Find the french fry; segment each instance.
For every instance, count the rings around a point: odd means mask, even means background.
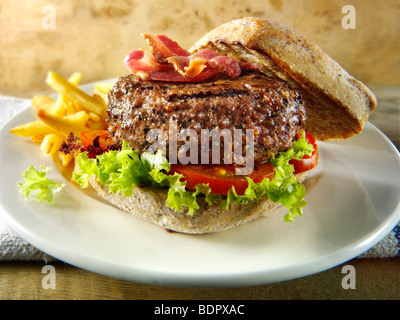
[[[41,144],[41,150],[45,152],[47,154],[54,154],[59,151],[60,148],[63,143],[65,137],[61,135],[56,133],[50,133],[52,134],[47,134],[44,138]]]
[[[78,72],[73,73],[68,79],[68,83],[69,82],[75,86],[79,86],[78,85],[80,82],[82,78],[82,74]]]
[[[58,132],[55,128],[47,125],[41,121],[33,121],[16,127],[10,130],[11,133],[20,136],[28,137],[32,137],[32,140],[36,142],[42,142],[45,136],[48,134]],[[58,99],[55,101],[49,97],[44,95],[36,95],[31,102],[34,107],[42,110],[48,113],[54,114],[55,116],[62,117],[66,115],[66,109],[63,103],[63,96],[59,95]],[[78,85],[81,79],[82,75],[79,73],[75,73],[67,80],[73,85]],[[74,112],[78,111],[75,108]]]
[[[41,121],[35,121],[17,126],[10,130],[10,133],[20,136],[26,137],[30,137],[44,135],[57,132],[57,129],[54,128]],[[41,110],[40,108],[39,111]]]
[[[110,90],[111,90],[115,83],[113,82],[109,83],[96,83],[95,86],[95,94],[97,94],[102,97],[106,104],[108,104],[108,94]]]
[[[102,122],[102,128],[100,127],[99,129],[104,129],[106,128],[107,110],[108,106],[106,102],[103,97],[102,97],[98,94],[94,93],[96,94],[93,94],[93,98],[97,100],[97,101],[103,105],[104,111],[99,115],[99,119],[98,121]]]
[[[31,137],[32,141],[34,142],[41,143],[46,135],[40,134],[42,135],[36,135]]]
[[[106,114],[104,114],[101,116],[93,113],[89,113],[89,119],[86,125],[86,126],[88,129],[89,130],[105,130],[107,127]],[[97,97],[96,93],[94,96],[97,99],[101,99],[104,103],[104,101],[101,97]]]
[[[70,153],[66,154],[64,152],[60,151],[58,151],[58,155],[59,159],[64,167],[67,167],[73,160],[74,162],[74,158],[73,154]]]
[[[87,123],[88,116],[86,112],[78,113],[70,116],[62,117],[58,117],[43,110],[39,108],[37,115],[40,120],[50,127],[62,133],[67,136],[68,136],[71,131],[75,135],[79,135],[80,132],[87,130],[87,128],[83,125]]]
[[[101,103],[97,100],[83,91],[78,88],[70,83],[65,79],[56,73],[52,71],[47,74],[46,83],[57,92],[61,95],[63,95],[79,104],[85,111],[94,113],[100,115],[104,114],[106,111],[106,105]]]
[[[65,105],[65,99],[66,99],[64,95],[60,94],[57,99],[53,110],[51,113],[61,117],[61,116],[65,116],[66,114],[67,109]],[[79,83],[82,77],[81,73],[74,73],[69,77],[68,81],[70,84],[76,87]]]
[[[63,104],[65,109],[67,110],[67,114],[73,114],[79,111],[79,106],[77,106],[75,102],[69,99],[65,96],[64,95],[60,95],[60,98]]]
[[[92,97],[77,87],[82,77],[81,73],[74,73],[67,80],[53,72],[49,72],[45,82],[59,94],[56,100],[44,95],[37,95],[32,98],[32,105],[38,110],[37,114],[38,120],[20,125],[10,130],[12,134],[31,138],[33,142],[40,143],[41,150],[46,154],[57,155],[64,167],[68,166],[75,158],[75,153],[73,152],[67,154],[59,150],[66,138],[71,132],[78,137],[82,131],[93,130],[103,130],[107,128],[107,101],[107,94],[114,84],[112,83],[103,83],[95,84],[95,92]]]
[[[48,112],[53,112],[56,103],[54,100],[47,96],[43,95],[37,95],[32,99],[31,103],[35,108],[42,109]]]
[[[99,121],[93,121],[89,120],[86,125],[87,129],[85,130],[105,130],[107,127],[107,125],[103,120]]]
[[[110,90],[111,90],[114,85],[113,81],[112,83],[96,83],[95,86],[95,90],[99,93],[104,94],[108,94]]]
[[[97,122],[101,120],[101,117],[98,115],[93,113],[89,113],[88,115],[89,117],[89,121]]]
[[[104,109],[107,109],[107,104],[101,95],[94,93],[93,96],[93,98],[103,105]]]
[[[75,113],[65,117],[63,118],[69,120],[78,126],[80,126],[84,127],[90,118],[87,112],[83,110],[82,110]]]
[[[59,95],[56,101],[55,105],[53,109],[50,113],[59,117],[63,117],[63,116],[67,115],[67,110],[63,102],[63,96],[61,95]]]

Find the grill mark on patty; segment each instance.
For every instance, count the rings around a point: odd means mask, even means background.
[[[234,79],[227,77],[217,77],[201,83],[175,83],[144,81],[132,75],[120,78],[109,94],[108,120],[110,124],[109,130],[115,140],[126,139],[132,147],[142,153],[151,143],[146,140],[146,133],[151,129],[161,129],[168,132],[169,120],[177,120],[178,129],[194,129],[200,137],[201,129],[253,129],[255,133],[255,161],[261,162],[266,160],[278,152],[290,148],[296,132],[303,128],[306,118],[305,109],[301,96],[298,91],[291,89],[283,82],[255,72],[245,72],[240,76]]]
[[[169,95],[167,98],[168,102],[175,102],[179,100],[200,99],[206,99],[212,97],[232,97],[240,95],[249,95],[249,92],[242,90],[240,91],[232,89],[228,89],[218,93],[214,94],[213,93],[208,91],[204,92],[189,94],[178,95],[178,94]]]

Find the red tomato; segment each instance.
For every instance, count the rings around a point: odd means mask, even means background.
[[[294,172],[295,174],[307,171],[313,169],[318,163],[318,147],[316,143],[315,138],[310,134],[306,132],[306,139],[312,144],[314,148],[314,152],[309,157],[308,155],[304,156],[301,160],[297,160],[293,159],[288,162],[293,165],[295,170]]]
[[[183,181],[186,181],[186,187],[189,189],[194,190],[196,185],[202,183],[209,184],[212,193],[223,194],[227,195],[229,190],[234,186],[237,194],[242,195],[247,187],[249,185],[245,175],[239,175],[235,174],[235,166],[229,165],[209,165],[193,164],[185,165],[177,164],[175,165],[171,165],[171,170],[168,174],[174,174],[175,172],[185,175]],[[257,166],[249,176],[254,182],[259,183],[265,178],[273,179],[274,173],[274,168],[271,162]]]
[[[88,131],[85,131],[80,133],[81,141],[84,148],[85,150],[90,145],[94,145],[94,141],[98,136],[99,138],[99,144],[101,149],[105,150],[106,147],[114,143],[112,139],[109,136],[109,132],[106,130],[92,130]]]
[[[187,165],[175,164],[177,165],[171,165],[170,175],[176,172],[184,175],[183,181],[186,181],[186,187],[189,189],[194,190],[196,185],[202,183],[209,184],[212,193],[223,194],[227,195],[228,191],[234,186],[237,194],[242,195],[249,184],[244,175],[235,175],[235,166],[221,165],[203,165],[191,164]],[[314,151],[311,156],[306,156],[300,160],[291,160],[289,163],[293,165],[296,173],[298,173],[310,170],[316,166],[318,162],[318,148],[314,137],[310,134],[306,132],[306,139],[314,146]],[[254,182],[259,183],[265,178],[273,179],[274,175],[274,168],[272,164],[268,162],[257,166],[249,176]]]

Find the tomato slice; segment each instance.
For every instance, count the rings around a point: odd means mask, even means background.
[[[173,174],[176,172],[184,175],[183,181],[186,181],[186,187],[191,190],[194,190],[196,185],[202,183],[209,184],[212,193],[222,194],[227,195],[230,189],[234,186],[238,195],[243,195],[248,185],[248,182],[245,175],[239,175],[235,174],[235,166],[231,165],[213,165],[191,164],[186,165],[176,164],[177,165],[172,165],[169,174]],[[270,163],[265,163],[256,167],[249,176],[254,182],[259,183],[265,178],[273,179],[274,173],[274,166]]]
[[[91,130],[89,131],[84,131],[80,133],[81,141],[84,148],[85,149],[87,149],[89,145],[94,145],[94,141],[98,136],[99,138],[98,142],[101,149],[105,150],[107,146],[108,146],[114,143],[112,139],[109,137],[109,133],[108,130]]]
[[[169,174],[179,173],[184,176],[183,181],[186,181],[186,187],[191,190],[195,190],[196,185],[202,183],[209,184],[212,193],[227,195],[231,188],[235,187],[237,194],[242,195],[248,186],[248,182],[245,175],[240,175],[236,174],[236,166],[230,165],[215,165],[189,164],[185,165],[179,164],[172,165]],[[85,131],[80,134],[83,147],[86,149],[91,145],[95,144],[95,140],[97,137],[100,148],[104,150],[110,145],[114,143],[107,130],[93,130],[89,131]],[[294,166],[295,173],[299,173],[310,170],[318,164],[318,148],[314,137],[310,134],[306,132],[306,139],[314,146],[314,151],[311,156],[306,156],[300,160],[290,160],[290,164]],[[249,176],[255,183],[261,182],[264,178],[273,179],[274,175],[274,168],[272,164],[268,162],[266,163],[257,165]]]
[[[306,138],[310,144],[312,144],[314,148],[314,150],[311,156],[305,155],[301,160],[297,160],[293,159],[288,162],[294,166],[294,172],[295,174],[307,171],[313,169],[318,163],[319,156],[318,151],[318,146],[317,146],[315,138],[310,134],[306,132]]]
[[[248,185],[248,182],[245,175],[239,175],[235,174],[235,166],[223,165],[211,165],[191,164],[187,165],[177,164],[175,165],[171,165],[171,170],[169,174],[179,173],[184,176],[183,181],[186,181],[186,187],[191,190],[194,190],[196,185],[202,183],[209,184],[212,193],[227,195],[233,185],[238,195],[243,195]],[[310,170],[318,164],[318,148],[314,137],[310,134],[306,132],[306,139],[314,146],[314,151],[311,156],[306,156],[300,160],[290,160],[290,164],[294,166],[295,174]],[[272,164],[268,162],[257,166],[249,176],[254,182],[259,183],[265,178],[273,179],[274,175],[274,168]]]

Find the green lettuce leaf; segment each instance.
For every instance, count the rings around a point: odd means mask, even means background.
[[[231,203],[235,202],[245,205],[254,200],[258,200],[267,195],[272,202],[279,202],[289,210],[284,221],[293,221],[293,217],[302,214],[302,209],[307,203],[304,199],[306,191],[304,186],[295,179],[293,166],[288,163],[292,159],[300,159],[306,154],[311,155],[313,147],[306,139],[303,131],[300,138],[293,143],[293,147],[270,160],[274,167],[274,176],[273,180],[265,179],[259,183],[255,183],[252,179],[247,178],[249,184],[243,195],[238,195],[234,189],[230,190],[227,196],[213,194],[208,184],[198,184],[195,191],[186,190],[186,182],[182,181],[183,175],[176,173],[172,175],[167,174],[170,170],[170,164],[164,155],[159,150],[154,154],[145,152],[139,157],[137,152],[131,149],[127,142],[123,142],[121,151],[109,151],[99,156],[95,159],[89,159],[85,151],[78,156],[77,160],[82,172],[73,174],[75,181],[85,189],[88,185],[88,180],[91,175],[96,175],[98,181],[108,186],[111,192],[128,196],[132,195],[132,188],[136,186],[147,185],[168,189],[168,194],[166,202],[166,206],[178,211],[183,211],[186,207],[189,215],[193,215],[199,207],[198,196],[202,196],[209,205],[219,204],[222,208],[228,209]]]
[[[76,159],[77,162],[80,169],[80,173],[73,172],[73,179],[84,188],[88,187],[89,182],[89,178],[94,174],[99,177],[99,173],[97,171],[97,164],[96,159],[91,159],[87,157],[87,153],[85,152],[86,153],[81,153]]]
[[[292,148],[284,152],[281,152],[275,157],[270,160],[274,167],[274,177],[272,180],[266,179],[259,183],[255,183],[249,178],[247,178],[249,184],[243,195],[238,195],[234,189],[230,190],[226,200],[223,204],[223,208],[228,208],[230,203],[235,202],[245,205],[253,200],[261,199],[265,194],[273,202],[279,202],[288,209],[288,213],[284,216],[284,221],[293,222],[293,217],[302,215],[303,211],[302,209],[307,203],[304,199],[306,192],[305,186],[297,181],[294,175],[294,167],[288,162],[292,159],[301,159],[306,155],[311,155],[314,149],[311,143],[310,145],[305,137],[305,133],[303,130],[300,138],[294,142]]]
[[[50,180],[46,177],[47,172],[52,168],[42,166],[39,168],[43,171],[39,171],[32,165],[26,169],[22,175],[24,179],[23,183],[18,183],[19,190],[22,195],[27,199],[32,192],[38,191],[37,197],[37,201],[52,202],[54,195],[60,191],[64,186],[65,184],[61,183],[57,183]]]

